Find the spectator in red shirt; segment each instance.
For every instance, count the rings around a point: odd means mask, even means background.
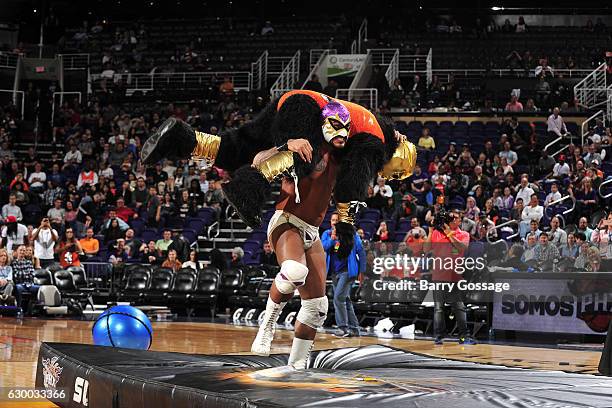
[[[123,198],[119,197],[116,202],[116,206],[115,209],[117,217],[126,222],[127,223],[132,219],[138,217],[138,214],[132,209],[126,206],[125,207],[125,202]]]
[[[445,303],[450,303],[457,322],[460,344],[475,344],[474,340],[469,336],[466,320],[466,309],[456,283],[462,279],[462,274],[457,273],[458,259],[463,257],[469,245],[470,239],[469,233],[462,231],[459,227],[462,217],[456,212],[451,212],[447,221],[441,229],[430,227],[428,235],[423,246],[424,253],[430,253],[430,266],[432,270],[432,282],[437,284],[442,283],[453,284],[451,289],[441,290],[434,290],[434,326],[435,344],[442,344],[443,337],[446,331],[444,308]],[[443,216],[439,214],[437,217]]]
[[[23,192],[24,191],[28,191],[29,187],[27,183],[24,179],[23,173],[21,172],[17,172],[19,173],[16,173],[15,177],[11,182],[9,186],[9,190],[13,190],[15,185],[17,184],[21,184]]]

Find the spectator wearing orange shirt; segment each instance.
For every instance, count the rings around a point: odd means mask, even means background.
[[[179,269],[183,268],[182,267],[182,263],[177,259],[177,254],[176,250],[172,249],[171,248],[168,252],[167,259],[162,263],[162,267],[171,269],[175,272]]]
[[[86,237],[79,240],[79,245],[80,243],[82,249],[87,257],[93,257],[98,255],[99,249],[99,242],[94,236],[94,231],[92,227],[86,229]]]

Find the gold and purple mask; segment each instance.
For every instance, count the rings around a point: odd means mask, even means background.
[[[324,106],[322,110],[322,116],[323,122],[322,129],[325,140],[329,143],[336,137],[342,137],[346,140],[349,135],[351,122],[349,110],[344,105],[336,101],[331,101]]]

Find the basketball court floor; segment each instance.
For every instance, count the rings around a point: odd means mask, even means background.
[[[370,336],[342,339],[326,333],[320,333],[315,344],[317,350],[365,346],[378,344],[429,356],[461,361],[526,368],[534,370],[548,370],[590,374],[596,374],[601,351],[570,350],[553,347],[488,344],[480,344],[473,346],[464,346],[450,340],[441,346],[435,346],[431,340],[411,340]],[[20,320],[6,317],[0,319],[0,387],[34,387],[37,363],[41,342],[49,342],[92,344],[91,321],[58,319],[54,320],[29,318]],[[153,322],[154,334],[151,350],[158,351],[216,355],[223,354],[248,355],[257,328],[221,323],[187,322]],[[293,335],[292,331],[279,329],[277,334],[272,353],[288,353]],[[56,407],[50,403],[17,403],[0,401],[0,407]]]

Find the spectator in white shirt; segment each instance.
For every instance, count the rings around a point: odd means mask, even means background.
[[[5,204],[2,208],[2,218],[6,220],[10,216],[14,216],[17,221],[22,221],[23,217],[20,207],[16,205],[17,199],[17,195],[12,192],[9,196],[9,203]]]
[[[208,192],[209,188],[209,183],[207,179],[207,175],[206,172],[202,171],[201,170],[199,178],[200,188],[202,192],[202,193],[206,194]]]
[[[562,197],[559,191],[558,186],[555,182],[551,186],[551,191],[546,197],[544,205],[545,207],[549,206],[552,202],[556,201],[562,198]]]
[[[50,221],[49,217],[43,217],[40,227],[33,230],[32,237],[34,244],[34,256],[40,260],[40,265],[43,269],[54,262],[54,248],[58,238],[58,234],[56,230],[51,227]]]
[[[376,186],[375,185],[373,190],[374,196],[380,195],[386,198],[389,198],[393,196],[393,192],[390,186],[389,186],[385,184],[385,179],[381,177],[379,177],[377,181],[377,185]]]
[[[87,184],[91,186],[98,184],[99,179],[98,175],[94,170],[90,170],[87,164],[80,173],[78,177],[77,184],[77,188],[80,189],[83,185]]]
[[[511,146],[510,142],[506,141],[504,144],[504,150],[499,153],[499,157],[502,158],[506,158],[509,166],[514,166],[518,160],[518,156],[517,153],[511,150]]]
[[[14,250],[16,250],[18,246],[23,245],[27,245],[28,243],[27,239],[28,235],[28,231],[26,226],[22,224],[17,222],[17,219],[13,216],[8,216],[6,219],[6,225],[2,227],[1,234],[2,240],[2,244],[7,250],[9,254],[12,254]]]
[[[565,177],[569,176],[570,172],[570,168],[569,166],[565,161],[565,157],[564,155],[560,155],[558,159],[559,161],[554,165],[553,170],[552,176],[555,178],[559,179],[563,179]]]
[[[40,162],[36,162],[34,166],[34,172],[29,175],[28,182],[30,185],[30,191],[36,193],[40,193],[44,190],[46,182],[46,173],[42,171],[42,166]]]
[[[563,136],[568,133],[568,132],[562,117],[559,115],[560,111],[558,107],[555,107],[552,114],[548,117],[547,124],[547,128],[548,136],[553,139]]]
[[[590,167],[592,162],[597,161],[597,165],[598,164],[602,162],[604,157],[605,157],[605,150],[598,152],[596,148],[597,147],[596,145],[592,143],[587,146],[587,153],[584,157],[584,161],[586,165]]]
[[[528,203],[529,202],[532,195],[534,194],[534,190],[529,186],[529,182],[527,177],[523,177],[522,179],[521,177],[521,182],[517,192],[517,194],[515,198],[515,203],[520,197],[524,203]]]
[[[550,242],[558,246],[567,244],[567,234],[564,230],[560,228],[560,219],[556,216],[551,219],[550,224],[551,230],[550,228],[549,235]]]
[[[554,72],[551,66],[548,65],[548,60],[544,58],[543,58],[539,60],[540,65],[535,68],[535,72],[534,73],[536,77],[539,77],[540,75],[545,76],[552,77],[554,76]]]
[[[539,205],[538,198],[536,194],[531,194],[529,205],[524,208],[521,215],[521,221],[519,227],[521,236],[525,236],[530,225],[531,220],[535,220],[539,222],[543,216],[543,207]]]
[[[113,168],[109,167],[108,162],[104,161],[100,164],[99,176],[103,176],[107,179],[113,179],[114,177],[114,173]]]
[[[68,165],[73,165],[77,164],[77,165],[82,163],[82,157],[81,153],[77,148],[76,144],[72,144],[69,151],[68,151],[64,157],[64,162]]]

